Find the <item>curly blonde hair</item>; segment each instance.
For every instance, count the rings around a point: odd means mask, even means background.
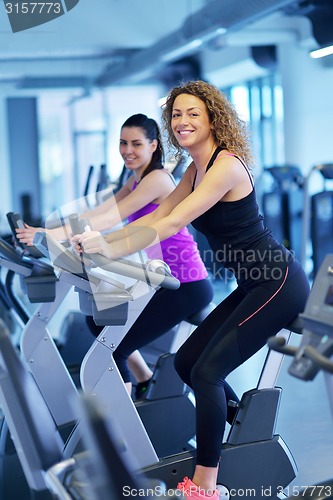
[[[212,126],[212,132],[217,143],[222,147],[226,148],[231,152],[241,157],[247,164],[250,169],[253,165],[253,158],[250,146],[250,137],[248,127],[245,121],[240,118],[233,106],[222,92],[215,86],[204,81],[199,80],[197,81],[190,81],[175,87],[169,92],[166,102],[162,112],[162,120],[165,128],[168,134],[168,142],[171,147],[175,148],[177,157],[181,156],[183,151],[173,133],[171,126],[171,121],[174,102],[177,96],[181,94],[188,94],[197,97],[205,103],[208,113],[210,122]]]

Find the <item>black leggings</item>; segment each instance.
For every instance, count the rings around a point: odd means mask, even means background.
[[[131,380],[127,361],[130,354],[134,351],[143,347],[156,339],[174,327],[179,323],[200,310],[210,303],[213,297],[213,288],[210,280],[206,279],[187,283],[182,283],[178,290],[169,290],[165,288],[159,289],[154,295],[114,352],[114,359],[125,383]]]
[[[228,374],[244,362],[265,345],[269,337],[276,334],[303,310],[309,293],[309,283],[303,270],[297,262],[293,262],[278,282],[274,280],[259,284],[247,291],[237,288],[201,323],[176,354],[175,367],[182,380],[194,390],[196,401],[197,464],[208,467],[216,467],[219,461],[223,436],[227,419],[227,403],[229,399],[238,400],[233,391],[225,380]]]
[[[210,303],[213,297],[213,288],[210,280],[206,279],[187,283],[182,283],[178,290],[171,290],[164,288],[159,289],[154,295],[114,352],[114,359],[123,378],[124,382],[129,382],[131,377],[127,361],[130,354],[134,351],[143,347],[156,339],[174,327],[179,323],[200,310]]]
[[[205,279],[197,281],[182,283],[178,290],[169,290],[165,288],[160,288],[154,295],[114,352],[114,359],[125,383],[126,382],[131,382],[131,377],[127,361],[129,356],[132,352],[145,346],[159,337],[193,314],[201,310],[211,302],[213,297],[213,288],[210,279]],[[103,328],[95,325],[91,317],[87,317],[87,322],[93,334],[97,337]]]

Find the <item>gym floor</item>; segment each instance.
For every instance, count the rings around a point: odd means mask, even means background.
[[[305,382],[297,379],[288,374],[288,369],[291,359],[286,357],[283,362],[277,385],[283,388],[280,408],[276,431],[280,434],[294,456],[298,469],[298,475],[288,488],[287,495],[295,496],[299,487],[306,485],[310,486],[333,477],[333,416],[330,409],[327,393],[325,379],[323,373],[319,373],[313,381]],[[246,391],[255,387],[268,349],[264,348],[240,367],[228,377],[228,381],[239,395]],[[233,285],[227,285],[222,281],[215,280],[213,284],[215,293],[213,302],[218,303],[231,291]],[[298,335],[292,334],[291,344],[298,345],[300,340]],[[333,382],[331,388],[333,392]]]

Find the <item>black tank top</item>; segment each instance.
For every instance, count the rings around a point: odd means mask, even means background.
[[[238,156],[234,155],[241,163],[248,173],[253,189],[249,194],[240,200],[228,202],[219,201],[203,214],[191,222],[193,227],[206,236],[209,244],[215,255],[215,260],[221,263],[235,275],[238,284],[246,287],[271,279],[281,279],[281,273],[287,267],[293,256],[286,248],[275,240],[269,229],[264,226],[263,219],[259,212],[253,181],[245,164]],[[206,171],[211,167],[222,148],[218,147],[213,154],[207,166]],[[195,176],[192,189],[194,190]]]

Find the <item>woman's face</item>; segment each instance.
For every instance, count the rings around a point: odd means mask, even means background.
[[[207,140],[211,134],[211,127],[208,112],[205,103],[197,97],[189,94],[181,94],[176,97],[173,106],[171,120],[172,131],[180,146],[187,149],[200,143]]]
[[[140,177],[151,161],[153,153],[156,149],[157,145],[157,140],[150,141],[145,135],[144,131],[139,127],[123,127],[121,130],[119,148],[120,153],[124,161],[126,168],[135,171]]]

